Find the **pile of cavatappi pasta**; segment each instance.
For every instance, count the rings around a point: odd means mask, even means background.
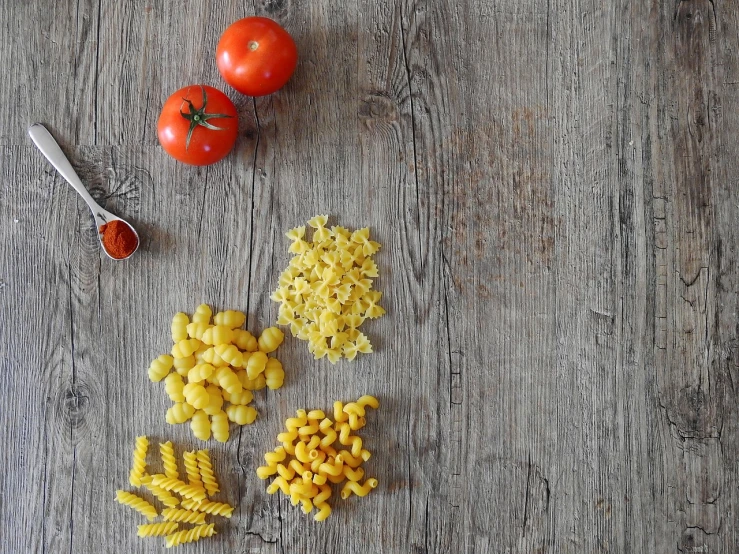
[[[180,424],[189,420],[194,436],[206,442],[211,436],[221,443],[229,439],[229,421],[242,425],[252,424],[258,415],[256,409],[249,405],[253,399],[252,391],[264,388],[277,389],[283,385],[285,374],[280,360],[267,355],[277,349],[284,339],[284,333],[276,327],[266,328],[257,340],[249,331],[240,328],[246,321],[245,313],[232,310],[217,313],[211,322],[212,310],[207,304],[200,304],[190,320],[184,312],[177,313],[172,320],[171,331],[174,344],[169,355],[162,355],[152,361],[148,371],[149,377],[154,383],[164,380],[166,393],[175,404],[167,410],[166,421],[171,424]]]
[[[183,459],[188,481],[181,480],[172,442],[167,442],[159,444],[163,470],[162,474],[148,474],[146,459],[149,443],[146,436],[139,436],[136,440],[129,480],[133,487],[144,487],[155,498],[165,506],[161,511],[162,522],[154,521],[160,514],[157,508],[151,503],[137,494],[121,490],[116,491],[116,500],[120,503],[128,506],[145,516],[150,523],[138,525],[138,537],[165,536],[167,548],[213,536],[215,533],[214,524],[205,522],[208,514],[230,518],[235,508],[225,503],[211,500],[210,497],[219,492],[219,486],[215,476],[208,450],[191,451],[183,453]],[[191,524],[192,527],[181,529],[180,524]]]
[[[341,226],[326,227],[328,216],[320,214],[307,222],[313,230],[312,238],[307,240],[305,225],[292,229],[286,235],[292,242],[289,251],[295,255],[279,278],[279,286],[270,298],[280,303],[278,325],[289,325],[292,335],[308,342],[310,351],[316,359],[327,357],[332,364],[343,357],[352,360],[360,353],[372,353],[371,341],[358,329],[364,320],[378,318],[386,311],[378,304],[383,294],[372,289],[372,279],[378,276],[378,269],[372,257],[382,245],[370,239],[368,227],[351,232]]]
[[[267,465],[259,467],[256,472],[259,478],[264,479],[275,476],[267,491],[270,495],[280,491],[289,496],[293,505],[301,504],[302,512],[309,514],[315,507],[318,511],[314,516],[315,521],[323,521],[332,513],[328,501],[332,493],[329,483],[339,484],[346,481],[339,494],[344,501],[352,495],[365,496],[379,484],[376,478],[364,479],[364,471],[360,464],[369,459],[371,454],[363,445],[361,437],[350,434],[365,425],[365,408],[377,409],[380,403],[374,396],[364,395],[356,401],[344,405],[339,400],[334,403],[333,420],[320,410],[297,410],[296,416],[285,421],[286,430],[278,435],[277,440],[283,444],[264,456]],[[349,448],[339,450],[334,446],[337,440],[339,444]]]

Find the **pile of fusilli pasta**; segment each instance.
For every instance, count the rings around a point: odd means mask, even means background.
[[[337,484],[346,481],[340,491],[341,499],[347,499],[352,495],[365,496],[379,484],[376,478],[365,479],[363,485],[358,482],[364,478],[364,471],[360,464],[369,459],[371,454],[363,445],[361,437],[350,433],[365,426],[365,407],[379,408],[379,400],[366,394],[356,401],[344,405],[339,401],[334,403],[333,421],[320,410],[298,410],[295,417],[286,420],[286,431],[278,435],[277,440],[283,444],[264,456],[267,465],[257,468],[257,476],[263,480],[276,475],[266,491],[271,494],[281,491],[290,497],[293,505],[301,504],[304,513],[309,514],[315,507],[318,511],[314,516],[315,521],[323,521],[332,513],[328,500],[332,493],[329,483]],[[339,444],[350,448],[338,450],[333,446],[338,439]]]
[[[116,500],[120,503],[128,506],[144,515],[151,523],[138,525],[138,537],[165,536],[167,548],[213,536],[215,532],[213,523],[207,523],[206,518],[208,514],[230,518],[235,508],[223,502],[213,501],[208,498],[220,491],[214,472],[208,450],[185,452],[183,458],[188,481],[181,481],[172,442],[160,443],[160,451],[164,474],[147,474],[146,457],[149,443],[146,436],[139,436],[136,440],[131,471],[129,477],[130,484],[135,487],[145,487],[151,495],[166,507],[161,511],[162,522],[154,522],[159,513],[154,505],[137,494],[121,490],[116,491]],[[180,522],[195,525],[191,528],[179,529]]]
[[[314,230],[310,243],[305,237],[306,227],[302,226],[289,231],[286,235],[292,242],[289,251],[297,255],[290,260],[288,268],[281,274],[278,288],[270,297],[280,303],[278,325],[290,325],[292,335],[308,342],[310,351],[316,359],[327,357],[331,363],[336,363],[342,356],[352,361],[358,353],[369,353],[373,351],[370,341],[358,328],[368,318],[373,319],[382,316],[386,311],[378,304],[383,293],[372,290],[372,278],[378,277],[378,269],[372,258],[381,245],[369,239],[369,227],[352,232],[340,226],[326,227],[328,215],[313,217],[307,224]]]
[[[194,435],[201,440],[208,440],[212,435],[218,442],[226,442],[229,436],[229,421],[242,425],[254,423],[258,411],[249,405],[253,399],[252,391],[264,388],[277,389],[283,385],[285,373],[279,360],[267,355],[277,349],[284,339],[284,333],[276,327],[266,328],[257,340],[249,331],[240,328],[247,319],[242,312],[230,310],[216,314],[211,325],[211,308],[204,303],[196,308],[191,321],[185,313],[177,313],[172,320],[171,330],[174,343],[170,355],[161,355],[152,362],[148,371],[150,379],[155,382],[164,380],[166,392],[174,403],[165,415],[169,424],[183,423],[189,420]]]

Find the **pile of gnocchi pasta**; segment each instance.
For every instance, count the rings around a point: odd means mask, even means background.
[[[378,484],[377,478],[364,479],[365,475],[361,464],[369,459],[371,454],[364,446],[361,437],[351,434],[365,425],[365,412],[367,407],[378,409],[379,401],[373,396],[366,395],[345,405],[340,400],[334,403],[333,420],[320,410],[297,410],[295,417],[286,419],[285,431],[276,436],[281,445],[274,450],[263,455],[267,465],[259,467],[256,471],[259,478],[264,479],[275,476],[267,491],[270,495],[280,491],[290,497],[293,506],[301,505],[302,512],[309,515],[313,509],[318,509],[313,520],[322,521],[329,517],[332,510],[327,501],[332,493],[329,483],[339,484],[345,482],[340,492],[341,499],[346,500],[353,494],[362,497],[370,493]]]
[[[307,222],[313,231],[311,239],[306,239],[306,225],[292,229],[286,235],[292,242],[289,251],[295,255],[279,278],[279,286],[270,297],[280,304],[277,325],[289,325],[292,335],[308,342],[310,351],[317,360],[326,357],[333,365],[343,357],[351,361],[360,353],[372,353],[372,346],[368,338],[358,329],[365,320],[379,318],[386,312],[379,304],[383,293],[372,289],[374,277],[378,277],[378,269],[372,257],[382,245],[370,239],[369,228],[350,231],[338,225],[327,229],[328,216],[319,214]]]
[[[130,486],[139,488],[144,487],[152,497],[159,501],[164,507],[160,512],[154,505],[139,494],[121,490],[116,491],[116,500],[145,516],[149,522],[138,526],[138,537],[165,537],[167,548],[213,536],[216,532],[214,524],[205,522],[208,514],[230,518],[235,509],[227,503],[211,500],[211,497],[219,492],[219,485],[214,473],[208,449],[183,453],[183,459],[188,481],[181,480],[172,442],[160,443],[160,450],[163,473],[148,474],[146,461],[149,442],[146,436],[139,436],[136,440],[133,456],[133,462],[129,477]],[[191,524],[189,528],[180,529],[180,524]],[[161,515],[162,521],[154,522]]]
[[[166,421],[171,424],[180,424],[189,421],[194,436],[205,442],[212,437],[221,443],[229,439],[229,421],[241,425],[252,424],[257,417],[257,410],[249,405],[253,399],[253,391],[264,388],[277,389],[283,386],[285,374],[280,360],[267,355],[276,350],[284,340],[284,333],[276,327],[266,328],[258,339],[248,331],[241,328],[246,319],[244,313],[232,310],[220,312],[213,316],[211,308],[204,303],[196,308],[191,320],[184,312],[177,313],[172,320],[171,332],[174,343],[170,354],[161,355],[153,360],[148,370],[149,377],[154,383],[164,380],[166,392],[174,404],[167,410]]]

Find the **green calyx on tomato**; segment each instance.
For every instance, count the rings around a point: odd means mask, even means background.
[[[222,114],[206,113],[207,101],[207,93],[201,84],[202,98],[202,105],[200,109],[195,108],[192,102],[187,98],[183,97],[183,104],[185,101],[188,105],[189,112],[185,113],[180,108],[180,113],[182,117],[189,121],[189,127],[186,139],[186,148],[188,150],[194,130],[199,126],[212,130],[219,131],[223,131],[224,129],[208,123],[208,120],[218,118],[230,118],[233,116],[226,114]]]

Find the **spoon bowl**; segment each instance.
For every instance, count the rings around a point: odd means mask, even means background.
[[[35,144],[48,160],[85,201],[90,209],[95,220],[101,247],[108,257],[114,260],[119,261],[130,258],[138,249],[140,242],[138,233],[130,223],[102,208],[90,195],[56,141],[45,127],[39,123],[34,123],[28,128],[28,133]],[[136,244],[131,253],[124,257],[119,258],[115,257],[107,250],[103,241],[103,233],[99,228],[114,221],[119,221],[126,225],[134,234],[136,238]]]

